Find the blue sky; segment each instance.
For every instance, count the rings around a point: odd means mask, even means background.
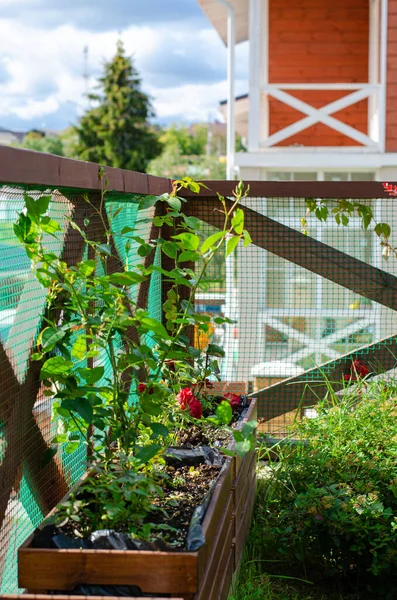
[[[128,53],[132,55],[143,82],[143,89],[151,96],[158,123],[191,122],[219,118],[218,102],[226,96],[226,49],[195,0],[0,0],[0,126],[21,131],[36,127],[59,130],[75,122],[88,105],[84,95],[84,71],[83,48],[88,45],[88,59],[89,85],[93,86],[105,60],[110,59],[115,51],[117,39],[120,35]],[[237,55],[237,93],[246,92],[247,60],[247,45],[240,45]]]

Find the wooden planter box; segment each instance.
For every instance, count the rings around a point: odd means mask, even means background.
[[[249,452],[243,459],[227,457],[224,469],[215,486],[202,526],[206,542],[197,552],[179,551],[175,552],[68,549],[43,549],[30,547],[33,535],[28,538],[18,551],[18,564],[19,586],[33,592],[37,590],[70,590],[79,584],[128,585],[138,586],[142,592],[155,595],[168,594],[188,600],[226,600],[233,574],[240,560],[251,518],[255,497],[255,479],[256,457],[255,452]],[[256,419],[256,401],[252,400],[245,421]]]

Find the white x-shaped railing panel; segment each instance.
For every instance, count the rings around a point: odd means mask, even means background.
[[[374,318],[368,318],[360,319],[346,326],[323,338],[315,339],[301,332],[281,321],[264,312],[263,319],[265,324],[282,333],[291,339],[306,346],[300,350],[291,354],[288,358],[292,360],[295,364],[312,354],[323,354],[332,359],[337,359],[343,355],[329,346],[353,334],[374,324]]]
[[[319,122],[367,147],[378,147],[378,142],[372,139],[367,135],[351,126],[331,116],[330,115],[373,95],[378,93],[378,86],[366,86],[351,93],[318,109],[284,91],[276,85],[267,84],[262,89],[269,95],[277,99],[283,103],[307,115],[308,116],[282,129],[271,135],[262,142],[263,147],[270,147],[298,133]]]

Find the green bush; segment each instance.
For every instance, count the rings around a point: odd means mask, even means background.
[[[314,580],[320,577],[341,577],[355,582],[359,587],[376,590],[376,595],[384,595],[397,581],[397,383],[377,381],[370,384],[361,381],[357,387],[346,389],[343,399],[333,396],[332,400],[319,405],[317,418],[305,419],[295,427],[294,434],[302,443],[279,446],[279,462],[271,463],[265,496],[258,507],[261,512],[264,546],[263,557],[278,557],[286,562],[293,571],[300,571],[301,576]]]

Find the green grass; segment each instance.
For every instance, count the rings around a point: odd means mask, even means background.
[[[258,473],[258,487],[253,519],[243,561],[228,600],[362,600],[375,597],[390,600],[397,599],[397,379],[389,377],[385,380],[360,381],[351,387],[348,383],[340,397],[333,394],[330,383],[328,399],[317,405],[318,417],[295,423],[290,434],[305,443],[274,446],[269,461]]]
[[[250,532],[246,546],[242,563],[237,577],[232,587],[228,600],[360,600],[364,597],[355,594],[343,595],[337,591],[330,589],[325,589],[321,586],[294,577],[287,572],[283,561],[262,559],[265,541],[263,537],[263,529],[260,519],[255,515],[262,514],[266,510],[268,485],[259,472],[257,498]]]

